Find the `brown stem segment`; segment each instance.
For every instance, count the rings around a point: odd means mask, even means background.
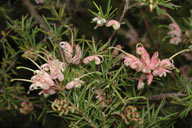
[[[34,16],[35,20],[40,26],[42,28],[47,31],[49,31],[49,29],[42,17],[40,16],[36,10],[36,9],[33,4],[30,4],[32,3],[28,0],[23,0],[24,5],[26,6],[32,16]]]
[[[147,96],[148,100],[159,100],[165,98],[165,99],[169,99],[174,96],[175,97],[182,97],[189,96],[187,94],[177,93],[163,93],[165,94],[160,94],[152,96],[148,96],[148,98]]]

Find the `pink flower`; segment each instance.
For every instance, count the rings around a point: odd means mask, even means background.
[[[139,79],[138,86],[137,85],[138,90],[143,88],[144,86],[144,80],[147,80],[147,85],[150,85],[152,81],[154,76],[160,76],[158,77],[166,76],[166,73],[171,73],[170,69],[171,70],[174,69],[174,66],[170,59],[166,59],[160,60],[158,56],[158,52],[155,52],[151,58],[150,57],[150,56],[143,46],[144,45],[137,45],[136,53],[142,57],[140,59],[134,56],[135,55],[128,54],[128,53],[123,55],[124,59],[125,59],[124,62],[125,66],[129,66],[130,68],[134,69],[139,72],[140,71],[142,71],[142,74]]]
[[[21,103],[20,113],[26,115],[32,112],[34,108],[34,104],[32,102],[26,103],[28,102],[24,101]]]
[[[45,98],[46,97],[50,95],[52,95],[56,93],[56,91],[54,87],[50,87],[49,89],[45,90],[45,89],[38,93],[38,95],[39,95],[43,94]]]
[[[139,72],[140,71],[142,70],[143,64],[140,60],[141,59],[139,59],[133,55],[129,54],[125,54],[127,55],[123,58],[125,59],[124,62],[125,66],[129,66],[130,68],[134,69]]]
[[[106,27],[111,27],[112,26],[114,30],[116,30],[120,29],[120,23],[118,21],[114,20],[112,20],[108,21],[106,24],[105,23]]]
[[[147,85],[150,85],[153,79],[153,75],[151,73],[147,74],[144,73],[140,76],[137,88],[139,90],[144,88],[145,83],[142,81],[147,80]]]
[[[172,37],[170,41],[171,44],[176,44],[176,45],[181,42],[181,38],[179,37]]]
[[[168,59],[165,59],[161,61],[159,66],[155,69],[154,68],[153,75],[156,76],[162,77],[162,76],[166,77],[166,73],[171,73],[170,69],[171,71],[174,67],[173,63],[170,63],[172,62]]]
[[[35,0],[35,1],[38,5],[39,3],[43,4],[44,2],[44,0]]]
[[[84,85],[84,81],[80,80],[79,78],[75,78],[75,79],[67,84],[65,88],[67,89],[71,89],[75,87],[76,88],[80,88],[83,83]]]
[[[73,57],[74,50],[73,52],[73,47],[67,42],[62,41],[61,43],[60,41],[60,47],[64,49],[64,53],[65,59],[68,63],[71,63],[77,65],[80,63],[80,60],[82,56],[81,49],[79,45],[76,45],[76,49],[75,54]]]
[[[46,90],[50,88],[52,86],[54,86],[54,82],[51,77],[48,73],[44,71],[36,70],[36,75],[32,76],[31,81],[32,79],[32,85],[30,86],[30,90],[38,89],[36,88],[39,87],[42,89],[45,89]]]
[[[97,55],[92,55],[94,56],[89,56],[85,58],[84,57],[83,63],[86,64],[87,64],[91,61],[95,60],[95,64],[98,65],[102,62],[100,58],[99,57],[101,56]]]
[[[176,45],[181,42],[181,36],[182,32],[179,26],[175,23],[171,23],[169,26],[169,27],[171,30],[172,31],[168,32],[168,35],[172,37],[171,38],[170,43],[172,44],[176,44]]]
[[[150,57],[148,53],[143,46],[138,46],[136,50],[136,53],[139,55],[141,55],[141,62],[142,62],[144,67],[142,68],[144,69],[142,69],[144,73],[150,73],[151,72],[150,67]]]
[[[158,67],[160,63],[160,59],[158,57],[158,52],[155,52],[152,57],[150,61],[150,69],[153,70]]]
[[[46,71],[50,70],[50,74],[52,79],[58,79],[59,81],[63,81],[64,80],[64,76],[62,72],[64,72],[66,65],[65,63],[58,61],[60,60],[54,59],[56,60],[52,60],[50,61],[49,59],[48,63],[42,65],[41,68],[45,71]]]
[[[113,55],[116,56],[119,54],[119,50],[115,49],[114,48]],[[123,48],[120,46],[122,45],[116,45],[115,47],[119,49]]]
[[[80,58],[81,60],[82,54],[81,49],[79,45],[76,45],[76,50],[75,55],[72,60],[72,63],[76,65],[78,65],[80,62]]]

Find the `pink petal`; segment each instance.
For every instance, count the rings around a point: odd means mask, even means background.
[[[146,75],[144,74],[142,74],[139,79],[138,86],[137,84],[137,89],[140,90],[144,88],[144,82],[142,82],[146,79]]]
[[[174,29],[180,33],[182,33],[182,32],[179,26],[177,25],[179,24],[173,23],[172,22],[169,26],[173,31]]]
[[[95,56],[89,56],[85,58],[84,58],[83,62],[84,64],[88,64],[89,62],[94,60],[95,58]]]
[[[75,82],[73,81],[72,81],[68,83],[65,88],[67,89],[71,89],[75,86]]]
[[[181,38],[179,37],[173,37],[172,39],[171,37],[170,43],[173,44],[177,45],[177,44],[181,42]]]
[[[114,20],[111,20],[106,23],[106,27],[111,27],[111,25],[114,29],[115,30],[121,29],[120,28],[120,23],[118,21]]]
[[[147,85],[150,85],[153,79],[153,75],[152,74],[148,74],[147,77],[148,81],[147,79]]]
[[[100,58],[96,55],[92,55],[94,56],[89,56],[85,58],[84,58],[83,62],[84,64],[88,64],[89,62],[95,60],[95,64],[97,65],[101,63],[101,62]]]
[[[173,30],[167,33],[167,34],[173,37],[173,36],[180,37],[181,37],[181,33],[179,31]]]
[[[80,58],[81,60],[82,54],[81,49],[79,45],[76,45],[76,52],[74,57],[73,58],[73,63],[72,61],[73,64],[78,65],[80,62]]]
[[[121,45],[116,45],[115,47],[119,49],[114,49],[113,54],[115,56],[117,56],[119,52],[119,50],[117,50],[122,48]]]
[[[159,53],[158,55],[158,52],[155,52],[152,57],[151,60],[150,65],[150,69],[153,70],[157,67],[158,67],[160,63],[160,59],[158,57]]]
[[[60,43],[60,47],[64,49],[64,51],[66,51],[70,53],[73,53],[73,49],[69,43],[67,42],[63,41],[61,42]]]

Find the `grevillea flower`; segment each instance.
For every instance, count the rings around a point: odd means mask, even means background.
[[[32,85],[30,86],[30,90],[33,90],[38,88],[39,87],[44,90],[48,90],[51,86],[54,86],[54,82],[51,77],[47,72],[39,70],[37,70],[35,71],[36,75],[32,76],[31,81],[32,79]]]
[[[171,70],[174,69],[173,61],[172,63],[170,59],[162,59],[164,60],[160,61],[160,63],[158,67],[154,69],[153,74],[155,76],[157,76],[162,77],[162,76],[166,77],[166,73],[171,73],[170,69]]]
[[[64,80],[64,76],[62,72],[64,72],[66,65],[64,62],[61,62],[57,59],[53,59],[55,60],[48,60],[48,63],[42,65],[41,68],[45,71],[50,71],[50,75],[52,79],[58,79],[59,81],[63,81]]]
[[[65,59],[67,62],[67,63],[71,63],[77,65],[80,63],[80,58],[81,60],[82,54],[81,49],[79,45],[76,45],[76,49],[75,54],[74,56],[73,46],[72,46],[67,42],[62,41],[61,43],[60,41],[60,47],[64,49],[64,53]]]
[[[117,50],[120,49],[122,49],[121,45],[117,45],[114,47],[118,48],[118,49],[114,49],[113,54],[115,56],[117,56],[119,54],[119,50]]]
[[[20,113],[26,115],[32,112],[34,108],[34,104],[32,102],[26,103],[28,102],[24,101],[21,103]]]
[[[94,56],[89,56],[85,58],[84,58],[83,62],[84,64],[88,64],[90,61],[94,61],[95,59],[95,64],[98,65],[103,62],[102,61],[100,58],[102,56],[98,55],[92,55]],[[103,58],[102,57],[102,59],[103,59]]]
[[[166,73],[171,73],[171,70],[174,69],[173,61],[170,60],[172,59],[166,59],[160,60],[158,57],[158,52],[155,52],[151,58],[150,58],[149,54],[143,46],[143,45],[139,44],[141,45],[137,45],[136,53],[142,57],[140,59],[136,57],[133,55],[126,53],[128,54],[124,54],[124,62],[125,66],[129,66],[130,68],[134,69],[139,72],[142,71],[142,75],[140,76],[137,88],[140,89],[142,89],[144,86],[144,80],[147,80],[147,85],[150,85],[152,81],[154,76],[157,76],[162,77],[162,76],[166,77]]]
[[[80,88],[82,84],[86,83],[78,78],[75,78],[75,79],[67,84],[65,88],[68,89],[76,88]]]
[[[105,23],[106,27],[111,27],[112,26],[114,30],[116,30],[120,29],[120,23],[118,21],[114,20],[112,20],[108,21],[106,24]]]
[[[98,28],[96,27],[101,27],[102,26],[106,23],[106,19],[101,17],[102,16],[100,16],[93,18],[92,21],[97,23],[97,24],[94,29]]]
[[[170,43],[173,44],[177,45],[177,44],[181,42],[181,36],[182,32],[179,26],[177,26],[179,25],[175,23],[171,23],[169,26],[169,27],[171,31],[169,32],[168,33],[169,37],[170,35],[171,37]]]
[[[45,98],[46,97],[50,95],[52,95],[56,93],[56,91],[54,87],[50,87],[50,88],[46,90],[47,89],[44,89],[37,94],[39,95],[43,94]]]
[[[142,70],[143,63],[142,63],[140,59],[139,59],[133,55],[129,54],[125,54],[127,55],[123,58],[125,59],[124,62],[125,66],[129,66],[130,68],[134,69],[139,72],[140,71]]]
[[[44,2],[44,0],[35,0],[35,1],[38,5],[39,3],[43,4]]]

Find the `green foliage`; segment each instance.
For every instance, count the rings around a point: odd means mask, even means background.
[[[10,111],[16,116],[20,113],[30,118],[30,120],[36,120],[46,127],[70,127],[77,128],[84,127],[105,128],[114,127],[121,128],[125,127],[160,128],[172,128],[183,124],[177,120],[188,118],[192,109],[191,70],[191,59],[187,60],[187,54],[191,55],[191,53],[183,53],[182,57],[177,56],[184,48],[190,48],[192,35],[192,11],[190,16],[183,15],[182,23],[176,13],[183,6],[181,2],[176,3],[174,0],[138,0],[132,1],[126,0],[121,2],[108,0],[106,5],[105,1],[101,1],[71,0],[67,2],[60,0],[55,1],[49,0],[45,0],[43,4],[38,4],[33,1],[30,6],[33,6],[36,12],[24,10],[26,13],[19,14],[18,18],[13,18],[10,12],[15,12],[14,8],[6,10],[8,6],[15,6],[18,1],[12,5],[9,2],[0,7],[1,14],[0,19],[5,19],[6,26],[1,30],[0,41],[0,49],[2,58],[0,64],[0,109],[4,112]],[[143,72],[138,72],[129,66],[126,66],[123,59],[126,54],[135,55],[135,46],[140,40],[151,56],[154,51],[158,51],[161,60],[172,56],[176,56],[174,59],[175,68],[175,72],[169,73],[164,78],[155,76],[151,84],[140,90],[137,89],[138,82]],[[37,94],[42,91],[46,94],[48,90],[44,90],[39,86],[37,90],[32,91],[31,84],[38,85],[34,80],[34,76],[42,76],[37,73],[37,70],[44,71],[41,67],[43,64],[56,65],[56,59],[60,62],[66,64],[61,72],[64,76],[63,80],[53,79],[54,84],[55,94],[50,94],[46,97],[42,95]],[[89,22],[92,18],[90,12],[96,17],[100,17],[111,21],[116,12],[117,17],[123,17],[124,19],[121,25],[121,29],[113,31],[104,27],[95,31]],[[177,23],[181,30],[181,41],[176,47],[168,42],[172,35],[167,35],[171,23]],[[79,63],[75,64],[67,61],[66,53],[67,52],[74,62],[80,51],[77,46],[80,47],[82,56]],[[79,85],[67,90],[67,85],[76,79],[84,81]],[[84,59],[87,57],[98,57],[100,60],[99,65],[96,59],[85,65]],[[70,46],[73,52],[60,46],[60,41],[66,41]],[[122,49],[115,48],[116,44],[122,44]],[[44,72],[52,77],[51,69]],[[188,70],[182,71],[183,66],[187,66]],[[119,53],[115,55],[114,51],[118,49]],[[60,66],[57,65],[55,69],[60,70]],[[49,121],[51,116],[55,121]],[[50,80],[47,76],[44,80]],[[190,51],[190,49],[185,49],[184,51]],[[29,108],[31,102],[33,107]],[[152,12],[156,9],[157,13]],[[36,15],[42,18],[38,19]],[[180,72],[176,72],[179,68]],[[20,7],[23,4],[19,3]]]

